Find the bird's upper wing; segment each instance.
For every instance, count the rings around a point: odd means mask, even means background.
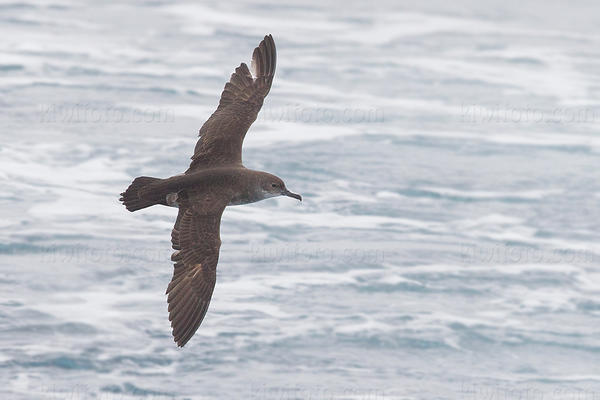
[[[250,126],[256,119],[264,100],[270,89],[275,71],[276,65],[276,51],[275,44],[271,35],[266,35],[254,52],[251,63],[252,74],[245,63],[241,64],[231,76],[230,80],[225,86],[217,109],[203,125],[199,133],[200,138],[197,142],[187,174],[198,169],[229,165],[242,165],[242,144],[246,133]]]
[[[216,267],[218,262],[220,243],[220,221],[222,213],[226,205],[226,200],[214,195],[195,196],[191,195],[188,199],[184,195],[179,199],[180,205],[178,217],[172,232],[172,247],[176,250],[170,259],[175,262],[173,276],[167,289],[169,318],[172,327],[174,339],[178,346],[183,347],[194,334],[200,325],[207,311],[216,281]]]

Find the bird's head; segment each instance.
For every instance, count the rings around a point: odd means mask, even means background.
[[[287,189],[283,180],[276,176],[270,174],[266,174],[261,181],[261,188],[266,198],[280,196],[286,196],[294,198],[302,202],[302,196],[291,192]]]

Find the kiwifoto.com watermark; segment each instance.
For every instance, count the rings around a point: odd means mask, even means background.
[[[472,104],[461,104],[461,122],[478,124],[487,123],[510,124],[528,123],[529,124],[584,124],[600,122],[600,108],[578,107],[557,107],[549,109],[532,106],[515,106],[508,104],[484,105]]]
[[[257,117],[259,121],[276,122],[309,123],[330,125],[333,124],[353,124],[376,123],[382,123],[386,120],[384,110],[380,108],[358,107],[336,108],[296,105],[289,105],[274,107],[268,106],[264,106]]]
[[[523,385],[489,385],[474,383],[467,383],[463,382],[459,391],[462,400],[468,400],[600,400],[600,392],[593,389],[581,388],[564,386],[554,387],[539,387]]]
[[[42,263],[87,263],[127,263],[133,260],[147,262],[147,263],[162,262],[170,259],[172,253],[175,251],[168,246],[160,247],[155,246],[139,247],[128,245],[110,246],[97,248],[88,246],[83,243],[76,243],[68,246],[62,245],[52,245],[52,244],[31,248],[27,247],[23,248],[17,246],[3,253],[18,256],[34,253],[40,257]]]
[[[523,246],[515,246],[509,245],[497,244],[495,245],[463,245],[461,249],[462,262],[469,264],[490,264],[494,265],[503,264],[585,264],[589,265],[600,262],[600,256],[590,250],[578,249],[547,249]]]
[[[251,384],[250,391],[248,399],[255,400],[292,400],[301,399],[326,400],[345,399],[368,400],[383,400],[387,399],[385,391],[381,389],[373,388],[356,387],[336,388],[331,388],[323,386],[306,386],[302,385],[276,386],[261,385]]]
[[[136,398],[147,400],[178,400],[182,398],[181,396],[137,387],[130,383],[124,383],[123,385],[109,384],[102,387],[98,387],[85,384],[76,384],[72,386],[51,384],[31,388],[32,398],[38,398],[34,394],[40,394],[39,398],[48,399],[65,400],[84,400],[88,399],[103,400],[124,400]]]
[[[173,110],[168,108],[143,108],[103,105],[99,105],[88,103],[62,103],[60,104],[43,104],[39,106],[39,121],[42,123],[90,123],[113,124],[172,123],[175,121],[175,114]]]
[[[324,246],[317,245],[313,246],[294,245],[286,246],[258,245],[251,244],[249,250],[249,257],[252,262],[273,262],[300,263],[313,260],[317,260],[321,262],[340,262],[348,264],[379,264],[384,262],[390,250],[385,248],[363,247],[354,245]]]

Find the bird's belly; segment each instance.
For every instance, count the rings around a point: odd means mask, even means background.
[[[258,200],[252,198],[246,194],[242,194],[233,196],[228,204],[230,206],[236,205],[240,205],[252,203],[257,201]]]

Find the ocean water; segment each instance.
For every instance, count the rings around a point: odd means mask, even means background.
[[[0,3],[0,399],[600,399],[600,5],[594,1],[553,2],[536,1],[380,2],[265,1],[204,4],[161,1],[93,2],[27,0]],[[291,190],[303,194],[302,204],[286,197],[227,209],[221,224],[222,243],[216,290],[204,323],[184,349],[177,348],[171,338],[164,292],[172,274],[170,234],[177,210],[155,207],[131,215],[118,201],[119,194],[136,175],[168,177],[186,170],[201,125],[214,109],[225,81],[267,33],[272,33],[278,47],[278,74],[260,115],[245,139],[244,165],[280,175]]]

